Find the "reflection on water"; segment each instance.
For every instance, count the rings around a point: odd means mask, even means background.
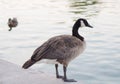
[[[71,34],[72,27],[74,23],[78,18],[83,17],[87,18],[90,23],[94,27],[93,29],[83,28],[80,29],[80,34],[84,36],[87,42],[87,46],[86,51],[72,62],[71,63],[68,70],[68,74],[70,78],[72,78],[76,79],[84,84],[120,84],[120,65],[119,67],[120,61],[120,23],[120,9],[119,11],[120,5],[120,0],[96,0],[94,3],[94,0],[39,0],[10,0],[12,1],[6,0],[0,0],[0,12],[1,10],[0,17],[0,59],[8,60],[8,61],[21,65],[28,59],[29,59],[35,49],[48,39],[52,37],[53,36],[64,34]],[[17,17],[20,25],[10,32],[8,32],[8,30],[7,21],[9,17]],[[42,64],[40,65],[34,65],[32,68],[39,71],[39,70],[45,72],[55,73],[53,65],[48,65]],[[62,68],[60,68],[61,72],[62,74]]]
[[[84,15],[87,17],[94,16],[100,12],[100,6],[99,8],[100,2],[97,0],[70,0],[70,8],[71,8],[70,12],[72,13]]]
[[[93,5],[99,2],[97,1],[99,0],[70,0],[71,4],[71,7],[75,7],[84,6]]]

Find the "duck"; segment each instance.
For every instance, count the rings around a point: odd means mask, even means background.
[[[74,24],[72,30],[72,35],[61,35],[53,37],[49,39],[36,49],[33,53],[30,59],[29,59],[23,64],[22,68],[27,69],[32,66],[32,65],[45,59],[48,60],[54,61],[55,66],[56,74],[56,78],[60,78],[65,82],[77,82],[76,80],[72,79],[68,79],[67,76],[67,68],[69,64],[72,60],[78,56],[85,50],[86,42],[83,36],[82,36],[78,33],[78,29],[82,26],[81,23],[83,22],[86,27],[93,28],[88,22],[86,19],[82,18],[78,19]],[[63,65],[63,71],[64,75],[63,76],[59,75],[58,67],[60,63],[61,64]]]
[[[7,31],[11,31],[14,26],[15,28],[18,24],[17,18],[12,18],[14,19],[9,18],[8,21],[8,25],[10,29]]]

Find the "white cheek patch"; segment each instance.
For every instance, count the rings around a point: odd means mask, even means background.
[[[59,63],[55,60],[57,59],[43,59],[37,62],[38,63],[42,63],[53,64],[57,64]]]
[[[85,27],[85,25],[83,21],[80,21],[81,27]]]

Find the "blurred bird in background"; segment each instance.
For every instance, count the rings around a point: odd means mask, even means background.
[[[11,31],[12,29],[12,28],[17,26],[18,24],[17,18],[12,18],[14,19],[9,18],[8,21],[8,25],[10,29],[8,30]]]

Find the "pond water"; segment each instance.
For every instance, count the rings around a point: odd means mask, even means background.
[[[84,53],[71,62],[68,68],[68,75],[70,78],[74,78],[79,81],[83,84],[120,84],[120,23],[120,9],[119,11],[120,5],[120,0],[97,0],[99,1],[91,0],[37,0],[0,0],[0,12],[1,10],[0,17],[0,59],[3,59],[12,62],[16,64],[22,65],[26,60],[30,58],[34,50],[44,42],[51,37],[58,35],[65,34],[71,34],[72,27],[75,21],[79,18],[84,18],[88,19],[89,23],[95,28],[91,29],[87,28],[87,27],[79,29],[79,33],[85,37],[87,43],[87,47]],[[31,67],[32,68],[36,70],[46,72],[55,73],[54,67],[53,65],[43,64],[37,64]],[[8,31],[8,29],[7,22],[9,17],[17,17],[19,23],[18,27],[14,28],[12,31]],[[62,65],[60,68],[60,72],[62,73]]]

